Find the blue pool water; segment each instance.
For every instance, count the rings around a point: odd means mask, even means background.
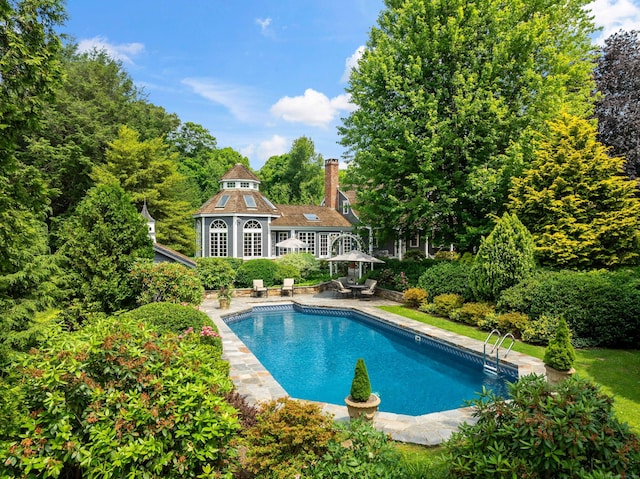
[[[480,362],[466,360],[456,351],[447,351],[448,347],[434,347],[431,340],[416,340],[414,335],[380,323],[367,316],[344,310],[321,311],[313,309],[298,310],[292,306],[276,311],[255,309],[250,313],[226,320],[229,326],[287,392],[292,397],[342,405],[349,392],[357,358],[364,357],[373,389],[381,398],[380,411],[411,415],[419,415],[463,407],[465,400],[473,399],[484,386],[501,395],[506,395],[505,379],[484,374]]]

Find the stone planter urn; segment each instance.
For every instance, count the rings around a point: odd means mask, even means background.
[[[380,399],[376,394],[371,394],[366,402],[362,402],[354,401],[350,395],[345,398],[345,402],[347,406],[348,412],[350,419],[361,419],[368,422],[372,422],[378,410]]]
[[[228,309],[230,305],[230,300],[226,298],[219,298],[219,303],[220,309]]]
[[[548,365],[545,365],[547,380],[550,384],[554,385],[558,384],[574,374],[576,369],[572,368],[568,370],[562,371],[563,370],[558,370]]]

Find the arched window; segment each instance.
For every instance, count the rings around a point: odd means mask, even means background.
[[[243,257],[258,257],[262,256],[262,226],[257,220],[249,220],[244,224],[243,231]]]
[[[214,220],[210,227],[210,257],[224,257],[228,256],[228,231],[226,223],[221,220]]]

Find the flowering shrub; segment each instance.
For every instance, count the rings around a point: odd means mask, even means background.
[[[19,366],[23,379],[24,413],[18,434],[8,444],[0,445],[0,463],[9,477],[58,477],[63,469],[68,476],[112,478],[127,477],[230,477],[235,454],[229,444],[239,427],[235,411],[223,397],[233,388],[227,373],[217,368],[219,355],[215,349],[201,346],[194,333],[187,334],[197,340],[181,340],[173,336],[160,336],[152,329],[125,316],[100,320],[77,332],[59,336],[47,347],[25,356]]]

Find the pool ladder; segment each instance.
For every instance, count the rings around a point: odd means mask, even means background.
[[[509,338],[511,341],[502,359],[506,358],[515,343],[515,339],[512,333],[507,333],[502,336],[499,330],[493,329],[489,334],[484,342],[483,355],[483,368],[485,373],[496,375],[498,374],[500,348],[502,347],[505,340]],[[489,355],[490,357],[495,351],[495,363],[490,361]],[[490,341],[494,335],[496,338],[492,345]],[[492,346],[491,349],[487,354],[487,345]]]

